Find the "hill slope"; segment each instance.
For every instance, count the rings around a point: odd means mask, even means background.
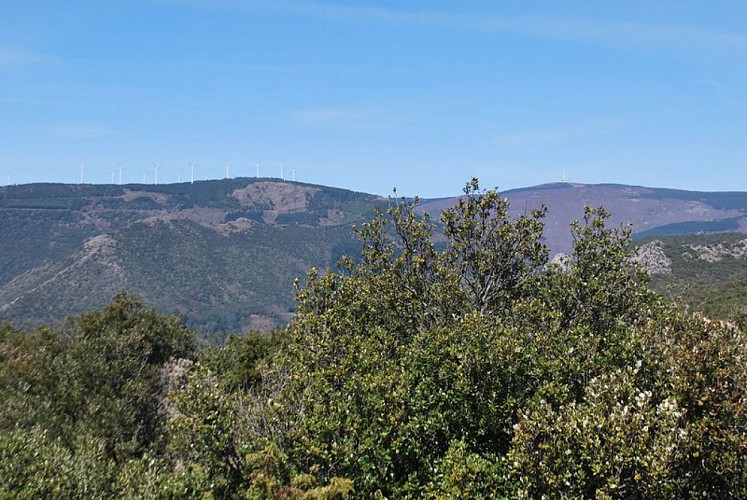
[[[648,261],[656,263],[650,268],[653,287],[663,293],[683,297],[690,306],[716,317],[747,317],[747,238],[744,234],[729,233],[723,234],[666,236],[641,240],[639,252],[648,255]]]
[[[3,238],[0,244],[0,318],[22,321],[47,321],[104,305],[114,293],[125,289],[166,312],[180,312],[191,326],[207,331],[253,327],[265,329],[288,322],[293,304],[293,282],[313,266],[330,268],[342,254],[355,252],[356,245],[349,225],[371,217],[373,207],[382,201],[379,197],[342,190],[286,182],[250,179],[234,179],[161,186],[82,186],[34,185],[0,190]]]
[[[189,325],[204,331],[237,330],[253,327],[267,329],[285,324],[294,312],[293,283],[311,267],[329,268],[344,254],[356,254],[357,246],[349,226],[372,218],[374,206],[387,204],[385,199],[371,195],[318,186],[267,179],[242,178],[164,185],[139,185],[111,186],[43,184],[0,187],[0,320],[47,322],[104,305],[114,293],[124,290],[136,294],[166,313],[182,313]],[[572,244],[569,223],[583,215],[583,205],[604,205],[612,215],[612,224],[631,222],[637,235],[733,230],[747,232],[747,193],[702,193],[617,185],[588,185],[561,183],[504,192],[515,216],[543,203],[549,207],[544,239],[554,253],[568,250]],[[435,216],[457,199],[424,200],[421,207]]]
[[[516,216],[544,204],[549,208],[545,221],[545,241],[554,252],[569,252],[572,245],[572,238],[568,228],[573,220],[582,219],[584,205],[595,207],[602,206],[611,214],[611,223],[617,225],[630,223],[635,237],[640,237],[669,234],[693,234],[701,232],[747,232],[747,193],[741,192],[709,193],[610,184],[590,185],[570,183],[554,183],[534,187],[511,190],[501,193],[511,202],[511,213]],[[426,200],[420,208],[431,213],[439,212],[456,201],[454,197],[436,200]]]

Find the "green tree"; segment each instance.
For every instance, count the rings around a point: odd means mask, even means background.
[[[166,391],[162,378],[164,366],[173,358],[191,357],[193,353],[193,334],[182,325],[179,318],[162,316],[127,295],[120,294],[102,311],[95,311],[72,318],[60,329],[41,327],[31,332],[18,332],[3,328],[0,349],[0,395],[5,403],[0,411],[0,476],[10,487],[7,493],[35,496],[107,496],[116,491],[117,468],[160,449],[166,422]]]
[[[0,395],[9,402],[0,411],[0,494],[68,496],[344,498],[350,496],[508,497],[707,498],[747,496],[747,411],[747,342],[739,324],[688,314],[649,290],[648,279],[630,259],[630,228],[609,228],[605,210],[587,208],[583,220],[572,225],[574,252],[560,265],[551,264],[542,241],[543,208],[511,220],[507,203],[496,191],[482,191],[473,179],[461,200],[435,223],[405,199],[357,230],[362,243],[360,260],[343,259],[339,271],[322,274],[313,269],[298,293],[298,315],[284,334],[267,337],[253,332],[207,349],[195,358],[190,333],[174,318],[165,318],[122,295],[105,309],[72,319],[63,329],[40,328],[27,334],[0,324]]]
[[[509,450],[520,409],[548,397],[560,404],[583,399],[585,383],[611,369],[635,363],[637,353],[629,318],[640,318],[639,305],[654,301],[625,257],[628,232],[605,228],[605,212],[589,210],[584,225],[574,226],[578,246],[569,272],[547,265],[548,249],[541,243],[543,208],[511,221],[507,202],[494,191],[481,191],[473,179],[460,201],[441,215],[445,245],[436,245],[435,226],[426,215],[417,216],[416,201],[397,204],[358,231],[363,243],[361,262],[343,262],[342,272],[319,275],[314,272],[298,295],[299,305],[290,345],[275,369],[286,381],[275,396],[280,406],[269,411],[290,426],[279,443],[296,469],[326,482],[337,476],[354,479],[357,492],[366,495],[380,490],[385,496],[415,494],[434,481],[433,471],[455,462],[444,459],[451,453],[466,453],[477,467],[501,472],[504,476],[488,484],[513,484],[503,461]]]
[[[435,496],[572,495],[589,496],[712,495],[714,491],[743,492],[744,485],[743,407],[744,347],[739,327],[718,327],[699,340],[700,329],[679,328],[676,309],[648,289],[648,279],[630,259],[630,229],[607,227],[608,214],[602,209],[587,208],[583,221],[573,224],[574,250],[562,266],[547,263],[548,251],[541,242],[543,208],[513,220],[508,217],[508,203],[494,191],[482,192],[473,180],[458,204],[441,214],[442,237],[426,214],[417,214],[417,200],[394,205],[358,231],[363,244],[360,262],[344,261],[340,272],[321,275],[314,270],[298,293],[299,306],[287,348],[279,352],[256,395],[266,403],[258,413],[265,425],[255,426],[257,437],[276,445],[274,468],[266,469],[277,485],[287,485],[292,477],[311,477],[319,485],[340,477],[352,480],[357,495],[415,496],[427,491]],[[706,417],[696,417],[709,390],[719,402]],[[728,355],[715,349],[725,332],[731,330]],[[671,327],[685,337],[671,340]],[[693,349],[706,357],[687,355]]]

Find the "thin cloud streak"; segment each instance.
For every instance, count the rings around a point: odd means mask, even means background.
[[[684,26],[622,22],[593,19],[546,17],[506,17],[430,12],[407,12],[375,7],[365,7],[329,3],[288,0],[247,2],[225,1],[218,4],[232,8],[246,8],[290,14],[332,19],[393,24],[434,26],[452,29],[518,34],[533,37],[597,43],[626,48],[642,48],[687,51],[723,51],[747,53],[747,35],[715,31]]]
[[[532,129],[510,133],[498,136],[495,141],[498,144],[504,146],[543,146],[558,145],[598,138],[621,131],[624,127],[616,126],[610,127],[579,127],[575,128],[571,127],[544,128]]]
[[[293,122],[300,125],[308,125],[326,127],[338,127],[374,130],[380,130],[390,128],[397,120],[391,115],[386,117],[379,109],[353,108],[348,109],[342,108],[315,107],[313,108],[296,109],[290,111],[290,117]]]
[[[57,139],[78,140],[93,140],[98,139],[112,135],[115,131],[110,128],[99,124],[63,124],[50,127],[47,132],[50,136]]]
[[[25,64],[43,62],[50,60],[46,57],[24,51],[11,49],[0,49],[0,66],[18,65]]]

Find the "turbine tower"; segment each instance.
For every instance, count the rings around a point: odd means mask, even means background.
[[[154,161],[153,163],[155,175],[154,178],[154,184],[157,185],[158,185],[158,172],[159,168],[157,164]]]
[[[190,162],[189,163],[189,164],[191,172],[191,176],[190,183],[193,184],[194,182],[194,171],[195,165]]]
[[[229,161],[227,161],[226,164],[226,179],[229,179],[230,177],[230,166],[231,162]]]
[[[295,182],[296,182],[296,170],[294,167],[292,170],[292,181]]]
[[[118,167],[119,173],[119,185],[123,184],[122,183],[122,175],[124,168],[120,163]]]

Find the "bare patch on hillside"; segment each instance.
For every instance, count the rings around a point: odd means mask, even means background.
[[[20,302],[29,301],[43,304],[45,295],[58,296],[58,290],[64,289],[65,293],[61,295],[62,299],[46,308],[65,307],[73,308],[73,304],[66,304],[65,301],[74,302],[73,297],[83,296],[95,289],[105,290],[109,297],[119,289],[122,289],[126,279],[125,271],[115,258],[117,242],[109,235],[100,235],[88,239],[72,257],[57,264],[47,264],[31,269],[20,275],[0,289],[0,313],[7,310]],[[19,288],[22,293],[16,293]]]
[[[155,201],[160,204],[164,204],[169,199],[169,195],[162,193],[157,193],[145,191],[135,191],[125,188],[123,194],[119,197],[125,201],[132,201],[139,198],[149,198]]]
[[[687,259],[695,258],[709,262],[716,262],[726,258],[733,258],[735,259],[747,257],[747,238],[731,244],[721,243],[714,245],[687,245],[686,247],[693,251],[693,253],[687,251],[682,255]]]
[[[274,182],[255,182],[233,192],[231,196],[235,198],[245,207],[260,207],[263,211],[264,221],[269,224],[275,223],[278,215],[284,213],[290,213],[306,211],[309,199],[317,193],[319,189],[301,185]]]
[[[224,235],[233,234],[231,233],[249,232],[257,223],[256,221],[242,217],[237,219],[226,222],[218,225],[215,229],[220,233]]]
[[[344,212],[338,209],[327,209],[327,217],[320,219],[319,224],[320,226],[327,227],[339,225],[342,221],[344,217]]]
[[[667,274],[671,273],[672,260],[667,257],[662,248],[663,244],[660,240],[654,240],[639,247],[635,254],[631,260],[643,268],[650,274]]]
[[[210,229],[217,229],[219,225],[224,224],[225,214],[225,210],[214,208],[194,207],[175,211],[165,211],[146,218],[140,221],[151,227],[155,226],[157,223],[162,222],[168,223],[174,221],[190,220]]]

